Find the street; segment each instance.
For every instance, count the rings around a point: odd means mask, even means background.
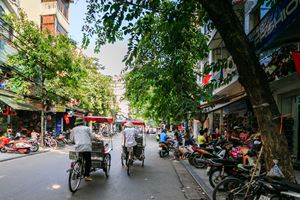
[[[169,160],[171,157],[164,159],[159,158],[157,151],[157,144],[153,135],[147,135],[145,167],[141,167],[141,161],[135,161],[131,177],[127,177],[126,168],[121,166],[120,157],[120,135],[113,137],[112,165],[110,172],[110,176],[107,180],[102,170],[92,173],[93,182],[88,182],[82,181],[79,190],[73,195],[68,189],[68,175],[67,170],[70,162],[68,156],[68,151],[71,147],[31,156],[24,157],[0,163],[1,167],[0,180],[0,186],[1,199],[6,200],[28,200],[37,199],[50,200],[73,199],[105,199],[116,200],[122,199],[126,200],[145,199],[172,199],[176,200],[191,199],[199,199],[196,192],[191,190],[195,185],[191,178],[181,181],[189,185],[184,187],[180,180],[183,179],[178,176],[186,177],[191,176],[184,170],[180,170],[181,175],[177,175],[176,171],[174,166],[178,165],[180,168],[181,163]],[[187,195],[183,192],[186,187]]]

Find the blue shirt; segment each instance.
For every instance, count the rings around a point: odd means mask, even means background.
[[[168,137],[166,133],[165,132],[161,132],[160,135],[160,142],[165,143],[167,143],[167,139]]]

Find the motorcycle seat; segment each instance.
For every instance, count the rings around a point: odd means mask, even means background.
[[[273,177],[270,178],[270,177],[267,179],[274,183],[276,183],[282,185],[285,189],[295,192],[300,193],[300,184],[292,183],[285,180],[282,180],[282,177],[281,179],[277,179]]]

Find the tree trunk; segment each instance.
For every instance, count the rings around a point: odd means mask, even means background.
[[[44,148],[45,143],[44,145],[44,140],[45,134],[44,136],[45,130],[44,132],[45,129],[44,124],[45,120],[44,115],[44,106],[42,106],[41,117],[41,132],[40,137],[41,143],[40,143],[42,148],[43,146]],[[42,104],[44,105],[43,102]]]
[[[241,24],[232,7],[230,1],[226,0],[200,0],[201,4],[207,12],[210,18],[214,23],[235,63],[239,74],[239,81],[245,89],[252,106],[257,119],[262,138],[267,166],[269,169],[273,164],[273,159],[279,159],[279,163],[286,177],[294,181],[294,173],[287,141],[284,135],[280,133],[280,114],[267,81],[266,75],[260,64],[253,47],[249,42]]]

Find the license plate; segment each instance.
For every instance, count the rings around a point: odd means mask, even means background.
[[[260,200],[270,200],[272,198],[262,195],[261,195],[259,199]]]
[[[209,165],[206,170],[208,174],[209,171],[210,173],[211,168]]]

